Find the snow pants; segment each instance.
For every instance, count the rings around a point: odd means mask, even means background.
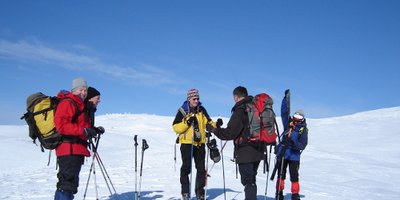
[[[239,172],[241,176],[241,182],[245,188],[244,187],[245,196],[245,200],[256,200],[257,198],[257,193],[256,176],[260,161],[256,161],[256,162],[240,164],[238,164],[239,170]]]
[[[79,182],[79,176],[81,168],[84,162],[84,156],[78,155],[70,155],[66,156],[62,156],[57,158],[58,165],[59,167],[59,171],[57,175],[58,179],[57,186],[57,190],[60,191],[67,193],[76,194],[78,190]]]
[[[200,146],[193,146],[193,157],[197,173],[196,174],[195,190],[196,196],[204,195],[205,179],[206,174],[205,169],[205,143]],[[193,169],[191,165],[192,149],[192,144],[181,144],[180,151],[181,151],[182,163],[180,174],[181,192],[182,194],[189,193],[189,175]]]
[[[287,167],[289,166],[290,179],[291,183],[291,190],[292,196],[295,195],[299,196],[298,195],[300,190],[299,177],[299,172],[300,161],[296,161],[286,160],[286,158],[283,162],[282,175],[282,177],[280,177],[281,165],[281,163],[278,163],[278,177],[276,186],[277,190],[282,191],[284,190],[284,181],[286,178]]]

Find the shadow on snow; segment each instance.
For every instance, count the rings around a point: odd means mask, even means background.
[[[140,199],[143,200],[149,200],[163,198],[163,196],[158,193],[160,193],[164,192],[159,190],[157,191],[141,191],[140,196],[141,196]],[[127,193],[115,194],[109,197],[109,200],[130,200],[134,199],[134,193],[136,192],[125,192]]]
[[[159,193],[163,193],[163,191],[159,190],[156,191],[142,191],[141,194],[141,198],[139,199],[145,200],[162,199],[165,197]],[[224,189],[222,188],[211,188],[213,189],[208,189],[207,192],[208,200],[217,199],[223,199],[224,197]],[[125,192],[127,193],[117,194],[113,195],[109,197],[109,200],[130,200],[134,199],[134,192]],[[243,192],[239,191],[235,191],[227,188],[226,191],[227,193],[231,193],[229,196],[231,196],[232,200],[239,199],[243,198],[237,196]],[[290,200],[291,198],[291,193],[286,193],[284,197],[284,200]],[[256,200],[263,200],[265,199],[265,195],[258,195]],[[275,200],[275,196],[267,196],[266,200]],[[169,198],[169,200],[180,200],[180,198]],[[304,195],[300,195],[301,199],[302,198],[306,197]],[[236,195],[232,197],[232,193],[237,193],[236,194]],[[195,196],[190,199],[195,199]]]

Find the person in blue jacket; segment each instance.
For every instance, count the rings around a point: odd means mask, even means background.
[[[281,141],[277,147],[276,153],[278,157],[278,172],[279,176],[276,185],[276,200],[284,200],[283,192],[284,188],[284,184],[286,176],[287,167],[289,166],[289,170],[291,185],[291,200],[300,200],[299,192],[300,192],[299,176],[299,172],[300,160],[301,154],[307,145],[308,141],[308,131],[304,111],[301,109],[297,110],[292,117],[290,116],[288,99],[286,95],[282,102],[281,111],[281,115],[282,121],[284,128],[284,132],[279,140]]]

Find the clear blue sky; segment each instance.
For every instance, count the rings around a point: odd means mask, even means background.
[[[292,89],[292,109],[303,108],[309,118],[320,118],[350,114],[357,112],[389,107],[400,106],[400,0],[302,0],[275,1],[265,0],[243,1],[222,0],[212,1],[164,1],[160,0],[126,1],[35,1],[4,0],[0,3],[0,87],[2,94],[0,100],[0,124],[22,124],[19,118],[25,111],[25,99],[29,94],[39,91],[55,96],[60,89],[71,89],[71,80],[77,77],[83,77],[103,94],[98,114],[115,113],[144,113],[173,116],[186,97],[186,91],[192,87],[199,88],[202,102],[212,116],[222,115],[228,117],[233,104],[232,89],[239,85],[246,86],[251,94],[267,91],[277,103],[273,106],[278,112],[284,89]]]

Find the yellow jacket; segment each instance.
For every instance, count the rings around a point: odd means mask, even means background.
[[[201,106],[198,106],[194,111],[186,112],[185,111],[182,107],[180,108],[179,109],[177,113],[172,127],[174,131],[175,131],[179,138],[179,143],[184,144],[192,144],[192,141],[195,146],[199,146],[199,144],[205,144],[206,142],[206,134],[205,130],[206,128],[206,124],[209,123],[215,128],[216,128],[216,123],[209,117],[207,112],[205,108]],[[195,142],[193,139],[194,132],[194,128],[192,124],[190,125],[187,124],[188,119],[193,115],[196,117],[198,124],[198,130],[200,133],[201,137],[200,142]]]

